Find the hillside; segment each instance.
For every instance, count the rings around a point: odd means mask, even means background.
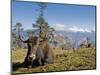
[[[32,73],[43,72],[47,72],[62,71],[67,71],[72,70],[70,71],[75,70],[86,70],[91,69],[89,70],[94,69],[96,69],[96,51],[95,49],[87,48],[83,48],[81,49],[76,51],[68,50],[70,51],[65,50],[55,49],[54,51],[55,55],[54,64],[44,65],[46,66],[41,66],[29,69],[25,68],[23,68],[22,63],[25,57],[27,51],[26,49],[18,50],[12,50],[12,57],[13,71],[14,75],[16,73]]]

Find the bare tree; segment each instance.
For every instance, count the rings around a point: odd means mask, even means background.
[[[13,27],[12,32],[12,38],[14,38],[13,43],[16,44],[16,46],[15,44],[16,48],[22,48],[22,43],[19,38],[21,34],[22,30],[23,32],[22,24],[18,22],[19,23],[15,23],[17,24]]]

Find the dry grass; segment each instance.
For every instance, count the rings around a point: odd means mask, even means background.
[[[44,65],[46,66],[41,66],[34,68],[29,69],[25,68],[23,68],[22,63],[24,60],[27,50],[25,49],[17,50],[13,50],[12,53],[12,57],[13,71],[14,75],[16,73],[32,73],[43,72],[47,72],[62,71],[76,70],[80,70],[95,69],[96,67],[96,59],[95,61],[96,57],[95,58],[96,54],[96,50],[95,49],[87,48],[83,48],[85,49],[81,49],[77,51],[68,50],[70,51],[62,50],[58,49],[54,50],[55,55],[54,64]]]

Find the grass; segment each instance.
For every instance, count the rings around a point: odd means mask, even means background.
[[[45,72],[65,71],[76,70],[86,70],[91,69],[89,70],[97,68],[96,67],[96,51],[95,49],[87,48],[83,48],[81,49],[76,51],[70,50],[66,51],[68,50],[64,50],[56,49],[54,51],[55,56],[54,60],[54,64],[50,64],[43,66],[41,66],[29,69],[25,68],[24,69],[22,64],[24,60],[27,50],[26,49],[14,50],[12,52],[12,60],[13,74],[18,73],[30,73]]]

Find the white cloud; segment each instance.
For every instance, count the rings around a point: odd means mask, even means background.
[[[64,31],[66,27],[66,25],[60,24],[55,24],[51,26],[55,28],[55,30],[60,31]]]
[[[87,29],[79,28],[75,26],[67,29],[69,30],[67,31],[79,32],[91,32],[91,31]]]
[[[83,28],[80,28],[76,26],[68,27],[66,26],[68,25],[60,24],[55,24],[51,26],[55,28],[55,30],[60,31],[65,31],[78,32],[91,32],[91,30]]]

